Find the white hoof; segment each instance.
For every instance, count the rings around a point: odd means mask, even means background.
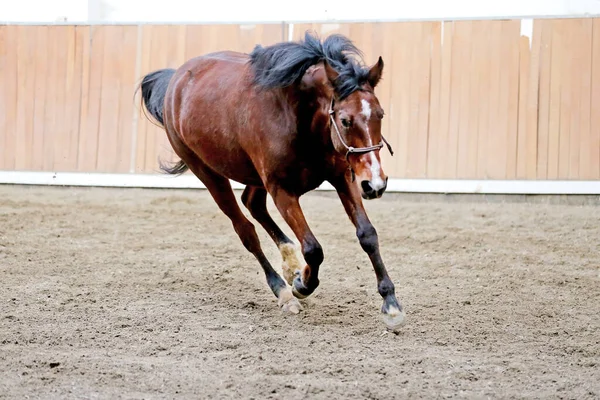
[[[387,313],[383,313],[383,319],[388,329],[392,330],[396,330],[404,324],[405,320],[405,313],[403,310],[399,310],[395,307],[390,307]]]
[[[278,301],[279,306],[284,313],[298,314],[303,308],[297,299],[293,295],[289,289],[285,289],[287,290],[281,292]]]
[[[284,313],[298,314],[303,309],[299,301],[294,297],[287,302],[282,305],[281,308]]]

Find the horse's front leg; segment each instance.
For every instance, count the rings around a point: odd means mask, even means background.
[[[378,291],[383,299],[382,311],[385,324],[391,329],[396,329],[403,323],[405,316],[402,306],[395,296],[395,288],[393,283],[389,276],[380,254],[379,248],[378,237],[376,230],[369,220],[363,205],[360,193],[356,185],[343,178],[338,181],[332,183],[336,189],[347,214],[356,228],[356,233],[362,248],[368,254],[374,269],[376,275],[378,286]]]
[[[289,193],[278,187],[270,187],[269,191],[279,212],[290,227],[301,244],[302,253],[307,264],[301,271],[297,271],[292,287],[294,295],[299,298],[304,298],[312,294],[319,284],[318,274],[320,265],[322,264],[324,257],[322,248],[307,224],[305,217],[299,203],[299,197]]]

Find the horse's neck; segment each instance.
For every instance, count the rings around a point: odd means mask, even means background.
[[[326,148],[331,145],[331,137],[329,131],[328,112],[328,103],[320,99],[311,98],[307,96],[298,100],[296,110],[298,125],[298,133],[309,137],[314,142],[315,146]]]

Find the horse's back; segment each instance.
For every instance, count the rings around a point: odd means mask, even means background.
[[[249,112],[248,101],[253,90],[252,79],[248,64],[249,58],[247,54],[231,51],[221,51],[204,55],[191,59],[178,68],[172,79],[166,103],[166,112],[169,125],[175,134],[207,164],[215,171],[231,179],[248,184],[261,184],[260,179],[246,151],[242,138],[255,134],[244,120]]]

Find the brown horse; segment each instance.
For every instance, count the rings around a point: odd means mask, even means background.
[[[324,258],[322,248],[307,224],[299,203],[299,197],[327,181],[335,188],[348,215],[355,227],[360,244],[371,260],[377,278],[379,294],[384,298],[382,311],[386,324],[393,329],[402,323],[404,314],[380,254],[377,234],[364,209],[362,199],[380,198],[386,189],[387,178],[381,167],[379,152],[385,141],[380,131],[384,112],[374,92],[383,72],[383,59],[368,68],[361,63],[361,53],[350,40],[340,35],[332,35],[322,41],[307,32],[303,41],[279,43],[268,47],[257,46],[249,55],[227,51],[212,53],[189,60],[176,70],[163,68],[146,75],[141,82],[142,100],[149,113],[164,127],[171,145],[181,161],[172,167],[161,166],[164,172],[180,175],[189,168],[205,185],[219,207],[230,219],[245,248],[255,256],[265,272],[267,282],[284,312],[298,313],[302,308],[297,299],[311,295],[319,284],[318,273]],[[244,184],[242,202],[275,242],[283,257],[283,280],[264,255],[253,224],[245,217],[234,196],[229,179]],[[294,244],[274,222],[266,208],[266,194],[271,196],[278,210],[299,241],[306,265],[302,267],[296,255]]]

